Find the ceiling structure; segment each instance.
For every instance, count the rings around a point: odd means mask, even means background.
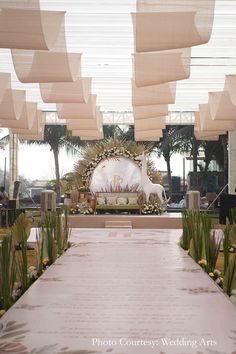
[[[97,95],[99,104],[102,112],[132,112],[131,97],[132,55],[134,50],[133,27],[130,13],[136,11],[136,0],[80,0],[41,0],[41,10],[66,10],[66,28],[67,48],[69,52],[82,53],[82,76],[92,78],[92,92]],[[214,24],[211,39],[208,44],[203,45],[192,48],[191,59],[191,75],[189,79],[177,82],[176,104],[169,105],[169,111],[191,112],[198,110],[198,104],[208,103],[208,92],[223,90],[225,74],[236,74],[236,0],[216,0]],[[39,103],[39,109],[46,111],[56,111],[55,105],[42,103],[38,84],[23,84],[18,81],[15,73],[9,49],[0,49],[0,71],[12,73],[12,88],[25,89],[27,93],[27,101],[35,101]]]

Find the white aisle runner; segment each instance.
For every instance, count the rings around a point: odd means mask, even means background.
[[[76,230],[72,231],[72,241],[77,244],[70,249],[52,266],[44,274],[7,313],[2,319],[2,327],[0,333],[0,353],[5,353],[2,348],[12,349],[8,353],[29,354],[78,354],[101,353],[124,354],[206,354],[232,354],[236,348],[236,309],[215,284],[178,245],[180,230]]]

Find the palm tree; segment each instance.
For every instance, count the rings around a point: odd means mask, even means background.
[[[44,140],[42,141],[28,140],[30,141],[23,141],[29,144],[44,145],[49,145],[50,149],[53,153],[55,166],[56,188],[57,197],[58,201],[60,197],[60,179],[59,156],[59,152],[61,148],[66,148],[68,152],[77,153],[79,152],[78,148],[85,144],[77,137],[72,137],[67,129],[65,125],[46,125],[44,132]]]
[[[191,151],[191,139],[193,132],[193,128],[190,126],[167,126],[163,133],[163,136],[159,142],[155,144],[156,150],[159,157],[163,156],[166,162],[167,167],[167,171],[169,190],[169,197],[173,196],[172,195],[172,185],[171,168],[170,164],[171,160],[171,156],[175,153],[183,153]]]

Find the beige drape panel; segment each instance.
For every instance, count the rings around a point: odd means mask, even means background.
[[[228,120],[232,120],[236,122],[236,106],[232,104],[229,93],[228,91],[223,91],[219,92],[210,92],[209,95],[209,101],[208,101],[210,113],[213,120]]]
[[[38,82],[48,83],[49,82],[69,82],[74,81],[81,76],[81,54],[77,53],[67,53],[67,50],[65,34],[65,29],[64,12],[58,29],[57,35],[52,46],[50,47],[50,51],[46,50],[34,50],[34,46],[26,46],[27,50],[12,46],[15,49],[11,49],[12,57],[13,62],[17,76],[20,81],[25,83]],[[15,11],[35,11],[40,18],[41,14],[39,2],[35,1],[29,1],[29,8],[27,3],[23,1],[21,9],[12,9]],[[50,16],[47,21],[48,25],[48,31],[51,32],[51,21]],[[31,3],[34,10],[29,10]],[[34,28],[32,28],[31,33],[35,33]],[[25,3],[26,9],[23,8]]]
[[[163,133],[162,134],[162,129],[157,129],[155,130],[150,130],[136,131],[135,129],[135,140],[140,141],[157,141],[161,138]]]
[[[144,86],[160,84],[172,81],[187,79],[190,75],[191,48],[186,48],[182,49],[156,52],[141,53],[137,53],[133,54],[133,75],[135,82],[136,86]]]
[[[91,86],[92,78],[82,78],[72,82],[68,82],[46,83],[40,83],[40,90],[42,98],[45,103],[87,103],[91,92]]]
[[[225,82],[224,90],[228,92],[231,100],[232,104],[236,106],[236,75],[226,75]]]
[[[0,102],[1,102],[7,89],[10,89],[11,87],[11,75],[8,73],[0,73]]]
[[[90,141],[95,140],[100,140],[104,139],[104,136],[103,131],[98,132],[95,136],[95,134],[92,136],[88,136],[80,135],[80,140],[86,141],[86,140]],[[73,133],[75,134],[75,132]],[[73,135],[75,136],[77,135]]]
[[[196,20],[196,12],[192,12],[160,12],[132,13],[136,48],[135,46],[136,52],[148,52],[162,50],[174,49],[194,46],[206,43],[209,41],[212,30],[212,27],[202,27],[196,28],[195,24]]]
[[[37,103],[29,102],[25,102],[20,116],[18,120],[5,120],[5,127],[10,128],[31,129],[36,118],[37,107]]]
[[[87,118],[91,118],[91,119],[95,118],[96,114],[96,95],[90,95],[89,99],[87,103],[71,103],[57,104],[57,107],[58,117],[62,119],[76,119],[80,118],[82,119]]]
[[[148,105],[146,106],[134,106],[133,109],[133,115],[135,120],[145,118],[149,118],[168,115],[168,105]]]
[[[72,136],[79,136],[81,140],[99,140],[104,138],[103,133],[103,124],[102,126],[103,119],[102,114],[99,109],[101,107],[96,107],[96,115],[95,119],[79,119],[72,121],[67,121],[68,127],[68,129],[72,130]]]
[[[166,104],[170,104],[175,102],[176,84],[175,82],[168,83],[159,85],[155,85],[142,87],[137,87],[134,82],[134,80],[132,80],[132,105],[135,106],[151,105]]]
[[[215,135],[215,134],[211,136],[212,135],[202,135],[202,134],[198,132],[194,132],[195,136],[195,137],[197,140],[210,141],[218,141],[219,137],[219,135]]]
[[[44,131],[43,129],[40,133],[36,134],[18,134],[18,137],[19,139],[30,140],[43,141],[44,139]]]
[[[18,78],[21,82],[26,83],[40,82],[41,83],[53,82],[74,81],[81,75],[81,54],[73,53],[61,52],[39,51],[12,49],[12,55],[14,67]]]
[[[66,122],[68,130],[90,130],[88,129],[95,130],[99,130],[102,126],[102,115],[99,109],[99,107],[96,107],[96,114],[95,118],[74,119],[70,119],[66,120]]]
[[[30,129],[16,128],[12,129],[12,131],[14,134],[31,135],[38,135],[42,133],[44,129],[45,120],[45,116],[43,112],[39,110],[37,110],[35,119],[34,120],[31,128]]]
[[[78,136],[83,137],[83,140],[94,140],[101,139],[103,138],[103,134],[102,129],[98,130],[85,130],[87,129],[80,130],[82,129],[78,129],[76,130],[72,130],[72,136]]]
[[[169,0],[158,0],[154,1],[145,1],[137,2],[137,13],[132,13],[135,40],[136,46],[136,52],[142,52],[181,48],[203,44],[208,42],[210,38],[212,30],[214,15],[214,10],[215,0],[205,0],[203,1],[195,0],[175,1]]]
[[[25,9],[23,4],[21,8],[5,8],[2,1],[0,1],[0,47],[5,48],[31,49],[40,50],[46,50],[53,47],[57,39],[62,24],[64,20],[65,11],[42,11],[35,9]],[[22,5],[22,0],[17,2]],[[10,1],[8,1],[8,6],[10,7]]]
[[[213,120],[211,116],[209,106],[206,104],[202,104],[198,106],[200,107],[199,108],[200,126],[201,130],[221,131],[232,130],[236,129],[236,121],[222,120]]]
[[[2,100],[0,104],[0,120],[17,120],[19,119],[23,109],[23,107],[25,100],[25,91],[19,90],[17,90],[7,89],[3,95]]]
[[[194,134],[197,140],[215,140],[217,136],[227,133],[223,130],[203,130],[201,129],[200,120],[200,114],[199,112],[195,112],[195,117],[194,130]]]
[[[167,117],[156,117],[152,118],[148,118],[140,119],[134,121],[135,129],[136,132],[146,130],[152,130],[163,129],[165,128],[166,118]]]

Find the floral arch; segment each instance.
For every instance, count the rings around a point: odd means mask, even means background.
[[[78,190],[83,188],[89,191],[91,179],[95,169],[102,161],[122,157],[128,158],[140,167],[141,167],[141,161],[137,160],[136,157],[144,152],[149,154],[152,150],[152,145],[146,145],[137,143],[133,141],[128,141],[116,139],[108,139],[101,142],[97,143],[93,145],[89,144],[84,147],[82,151],[82,158],[75,164],[74,171],[74,184]],[[149,161],[148,166],[148,174],[151,180],[156,183],[160,183],[161,179],[161,175],[155,168],[152,162]]]

